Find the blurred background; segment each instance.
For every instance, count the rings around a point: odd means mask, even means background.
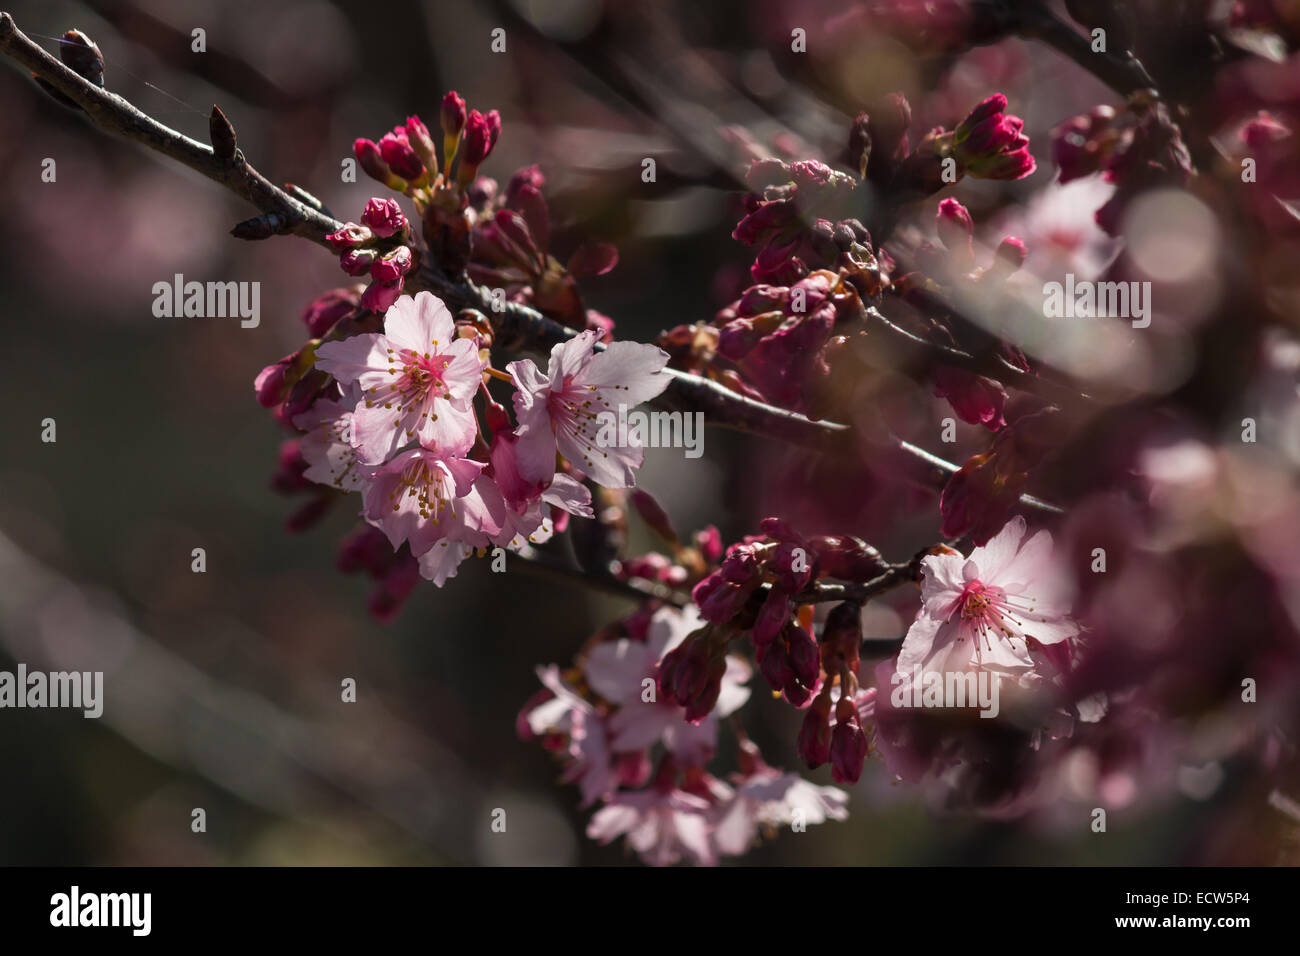
[[[581,835],[587,819],[542,748],[516,738],[515,714],[536,689],[535,664],[567,660],[596,628],[633,609],[628,602],[513,570],[505,581],[471,561],[444,590],[423,582],[391,624],[367,615],[368,580],[336,571],[336,543],[354,524],[345,507],[301,535],[283,528],[296,504],[270,489],[282,432],[253,398],[254,375],[305,338],[299,315],[314,295],[345,282],[331,255],[295,237],[241,243],[228,230],[255,210],[186,168],[94,129],[11,66],[0,74],[0,207],[5,213],[0,458],[0,668],[105,670],[104,718],[57,710],[0,711],[0,864],[617,864],[635,862],[619,845],[599,847]],[[591,0],[348,3],[185,0],[8,1],[18,26],[52,52],[65,29],[83,29],[105,53],[107,86],[164,122],[204,143],[213,102],[233,120],[244,154],[271,179],[309,188],[341,219],[356,219],[375,184],[340,180],[355,137],[375,138],[413,112],[434,123],[442,93],[455,88],[478,110],[499,109],[504,134],[483,172],[504,183],[518,166],[541,164],[558,248],[589,236],[618,244],[619,267],[582,285],[587,305],[616,318],[618,336],[646,341],[665,328],[709,318],[743,288],[752,252],[732,240],[746,150],[836,161],[858,104],[893,89],[907,93],[921,128],[958,119],[990,91],[1006,92],[1049,178],[1048,129],[1114,95],[1054,51],[1013,39],[943,59],[920,60],[889,38],[813,46],[803,63],[788,63],[790,28],[828,21],[846,4],[763,2],[629,4]],[[1115,818],[1105,839],[1044,814],[1016,823],[938,814],[873,760],[853,795],[851,819],[777,837],[744,859],[753,864],[1120,863],[1271,862],[1278,821],[1244,832],[1232,788],[1197,786]],[[798,514],[798,484],[753,479],[778,451],[758,439],[709,431],[705,464],[684,470],[677,450],[650,451],[640,478],[685,530],[716,522],[727,542],[753,530],[776,494]],[[1020,224],[1040,214],[1039,232],[1104,265],[1113,253],[1090,223],[1095,194],[1046,212],[1028,204],[1029,184],[964,183],[956,193],[980,216],[998,207]],[[187,279],[261,282],[261,326],[244,330],[235,319],[156,319],[151,286],[179,272]],[[791,766],[799,716],[757,690],[744,718],[770,759]],[[877,542],[897,555],[934,532],[933,499]],[[909,611],[879,608],[877,637],[902,634]],[[640,181],[643,156],[658,157],[657,183]],[[492,809],[508,810],[507,833],[490,832]],[[507,53],[489,52],[493,28],[506,29]],[[207,833],[191,833],[191,809],[206,809]],[[357,703],[340,702],[342,679],[356,679]],[[191,572],[191,550],[206,549],[207,573]],[[44,418],[57,421],[57,443],[39,440]],[[205,29],[207,52],[191,51],[193,28]],[[57,181],[41,182],[43,159],[56,160]],[[884,507],[915,504],[898,493]]]

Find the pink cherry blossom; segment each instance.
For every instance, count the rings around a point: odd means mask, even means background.
[[[417,438],[422,446],[453,456],[466,453],[475,439],[477,428],[471,404],[485,363],[472,340],[457,337],[453,318],[442,301],[426,291],[414,297],[402,296],[386,311],[384,333],[364,334],[318,346],[316,366],[336,377],[343,385],[360,384],[363,400],[356,406],[354,446],[362,463],[377,465]]]
[[[716,865],[717,853],[711,839],[711,813],[714,807],[708,800],[679,789],[662,789],[655,787],[646,790],[618,792],[611,797],[606,805],[594,814],[588,826],[587,836],[605,845],[621,835],[626,835],[627,844],[649,864],[660,866],[673,864],[685,857],[704,865]]]
[[[519,426],[517,430],[519,471],[526,481],[546,482],[554,474],[556,450],[600,485],[617,488],[634,486],[633,470],[641,465],[644,449],[635,445],[606,447],[597,441],[601,424],[597,416],[605,410],[616,416],[620,406],[630,409],[658,395],[668,385],[669,377],[661,371],[668,360],[667,353],[655,346],[630,342],[614,342],[599,353],[594,349],[600,333],[590,329],[553,348],[546,375],[532,361],[515,361],[507,367],[518,390],[513,399]]]
[[[1023,675],[1036,667],[1029,640],[1049,646],[1076,636],[1079,627],[1068,618],[1068,593],[1064,571],[1053,562],[1052,536],[1044,529],[1025,541],[1026,521],[1018,515],[985,545],[974,549],[968,559],[954,553],[927,556],[923,561],[922,608],[908,632],[898,658],[897,671],[916,677],[927,671],[950,672],[978,668],[1013,676]]]
[[[360,397],[359,387],[353,385],[339,401],[320,399],[308,410],[294,419],[294,425],[307,431],[299,446],[301,454],[308,464],[304,474],[309,480],[345,491],[363,490],[374,469],[360,463],[349,439],[354,432],[353,411]]]
[[[485,546],[490,535],[500,531],[501,513],[494,514],[484,496],[485,484],[480,483],[480,474],[485,465],[473,460],[449,456],[423,448],[415,448],[401,453],[376,470],[365,492],[365,516],[385,532],[395,549],[405,540],[417,559],[443,540],[470,546]]]
[[[474,551],[473,547],[464,543],[444,538],[438,541],[427,551],[418,558],[419,575],[441,588],[448,579],[456,576],[459,565]]]
[[[503,500],[502,507],[505,517],[502,531],[492,540],[494,544],[510,547],[519,547],[525,539],[532,543],[539,543],[549,538],[552,528],[545,510],[553,506],[574,515],[593,518],[591,492],[572,476],[556,472],[547,482],[529,482],[520,474],[517,449],[519,439],[505,431],[494,435],[489,457],[492,475]]]
[[[603,723],[595,708],[564,683],[558,667],[552,665],[536,669],[538,678],[553,697],[531,709],[524,718],[534,735],[560,734],[567,738],[564,754],[568,764],[561,780],[566,783],[577,783],[583,798],[580,806],[586,807],[617,790],[619,780]]]
[[[715,846],[724,855],[740,855],[746,852],[756,840],[761,828],[788,827],[797,820],[807,825],[821,824],[829,819],[837,821],[847,819],[848,793],[835,787],[816,785],[798,775],[763,765],[750,775],[740,779],[730,800],[719,808],[712,835]]]

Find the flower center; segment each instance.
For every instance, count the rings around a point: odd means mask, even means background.
[[[403,417],[398,417],[393,424],[394,428],[401,429],[405,423],[408,435],[414,436],[422,417],[436,422],[438,415],[432,410],[434,400],[439,398],[448,399],[451,393],[442,376],[451,363],[437,354],[420,353],[404,348],[395,358],[393,349],[388,349],[388,374],[394,378],[385,385],[367,390],[366,408],[378,405],[397,412],[399,416],[407,416],[414,412],[418,417],[413,424]]]
[[[959,612],[962,621],[968,624],[987,641],[992,631],[1009,640],[1015,636],[1007,621],[1018,626],[1022,623],[1009,613],[1014,607],[1003,589],[985,585],[976,579],[966,585],[959,600]]]
[[[450,495],[446,494],[448,483],[442,470],[436,466],[431,466],[421,458],[417,457],[403,467],[394,489],[389,496],[394,511],[398,511],[402,497],[415,497],[420,518],[437,522],[444,508],[450,508]],[[456,517],[453,509],[451,517]]]

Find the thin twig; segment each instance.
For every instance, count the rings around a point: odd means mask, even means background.
[[[341,227],[340,222],[297,200],[265,178],[237,151],[232,159],[220,159],[210,147],[158,122],[118,95],[89,82],[55,58],[20,31],[9,13],[0,11],[0,50],[38,75],[56,90],[80,106],[97,126],[173,158],[236,193],[263,212],[279,214],[288,224],[287,231],[326,246],[325,236]]]

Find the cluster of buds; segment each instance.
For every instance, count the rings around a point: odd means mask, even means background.
[[[1036,164],[1028,148],[1029,140],[1023,133],[1023,119],[1005,112],[1007,100],[1003,94],[996,92],[973,109],[951,134],[951,153],[961,171],[974,177],[997,180],[1019,180],[1035,172]]]
[[[863,307],[856,287],[834,272],[819,270],[789,286],[756,285],[747,290],[739,300],[720,311],[714,321],[720,327],[716,355],[734,364],[744,378],[765,400],[800,410],[811,405],[810,385],[830,372],[825,356],[838,320],[856,317]]]
[[[946,278],[954,274],[978,282],[1003,281],[1022,267],[1027,256],[1027,248],[1023,240],[1015,237],[1004,237],[999,244],[988,267],[977,266],[973,247],[974,227],[972,218],[966,207],[953,197],[939,201],[936,222],[938,239],[946,252],[945,256],[932,255],[936,251],[933,246],[923,246],[921,253],[922,266],[928,273],[940,275]]]
[[[422,193],[455,181],[464,191],[476,177],[478,168],[494,148],[501,131],[501,119],[496,109],[484,114],[476,110],[467,110],[465,101],[455,90],[446,94],[441,105],[440,122],[443,139],[441,151],[437,147],[427,127],[418,116],[410,116],[404,125],[396,126],[376,143],[361,137],[354,142],[354,152],[359,164],[368,175],[392,189],[416,198]]]
[[[864,698],[858,691],[859,648],[862,638],[860,619],[861,606],[846,600],[831,610],[823,626],[819,645],[821,666],[828,678],[808,709],[798,736],[797,750],[810,770],[830,761],[834,780],[841,783],[856,783],[870,748],[868,736],[863,728],[860,706]]]
[[[414,200],[427,250],[438,261],[453,273],[468,263],[470,241],[467,211],[479,168],[493,150],[502,130],[498,111],[467,110],[465,100],[453,90],[445,95],[440,110],[442,141],[440,147],[418,116],[411,117],[375,142],[361,137],[353,145],[359,165],[374,179]]]
[[[722,538],[716,526],[711,525],[692,533],[685,541],[681,540],[663,509],[651,495],[638,488],[631,491],[627,497],[635,510],[646,524],[667,543],[671,550],[671,556],[655,551],[620,560],[615,569],[616,576],[623,580],[638,579],[666,584],[676,588],[692,586],[705,576],[711,567],[721,559],[723,552]]]
[[[718,699],[727,665],[726,657],[727,637],[726,632],[708,625],[693,632],[679,645],[667,654],[660,663],[656,680],[660,693],[685,708],[685,720],[697,724],[711,713]]]
[[[745,198],[745,214],[731,234],[733,238],[759,250],[750,271],[755,283],[792,284],[818,268],[837,268],[842,255],[864,268],[874,265],[869,234],[857,220],[838,218],[847,209],[857,183],[852,177],[815,160],[787,163],[772,158],[753,162],[745,177],[751,191]]]
[[[897,180],[906,195],[917,196],[929,195],[965,176],[997,180],[1015,180],[1027,177],[1035,171],[1036,164],[1028,148],[1029,139],[1023,134],[1023,120],[1004,112],[1008,100],[1001,93],[991,96],[976,107],[953,131],[937,127],[929,131],[901,164]]]
[[[811,607],[800,603],[800,597],[818,577],[833,577],[850,581],[867,581],[879,574],[886,566],[879,553],[854,537],[823,535],[806,538],[779,518],[766,518],[762,523],[763,536],[748,538],[730,547],[718,570],[698,583],[691,594],[705,619],[721,627],[750,632],[762,674],[770,687],[796,707],[805,707],[822,685],[823,657],[810,631]],[[827,674],[837,673],[842,661],[836,658]],[[856,662],[856,647],[846,656]]]
[[[468,266],[469,276],[481,284],[504,290],[510,300],[528,304],[570,328],[599,330],[607,341],[614,325],[606,316],[585,308],[575,279],[606,274],[618,264],[618,250],[609,243],[585,242],[572,252],[563,264],[550,252],[550,214],[542,192],[546,180],[536,165],[516,171],[504,190],[498,193],[492,180],[480,179],[471,201],[475,206],[476,219],[472,234],[472,258]]]
[[[340,267],[349,275],[354,277],[369,276],[372,281],[361,297],[361,307],[381,313],[391,306],[401,294],[406,276],[416,264],[417,253],[411,242],[411,228],[396,199],[371,198],[367,203],[360,224],[349,222],[326,238],[339,256]]]
[[[1148,91],[1140,91],[1131,96],[1126,110],[1121,113],[1108,106],[1099,106],[1058,126],[1053,132],[1053,157],[1060,170],[1060,182],[1064,183],[1101,171],[1117,188],[1111,199],[1096,212],[1096,223],[1110,235],[1118,235],[1124,210],[1139,193],[1158,186],[1186,186],[1192,172],[1190,155],[1165,104]]]

